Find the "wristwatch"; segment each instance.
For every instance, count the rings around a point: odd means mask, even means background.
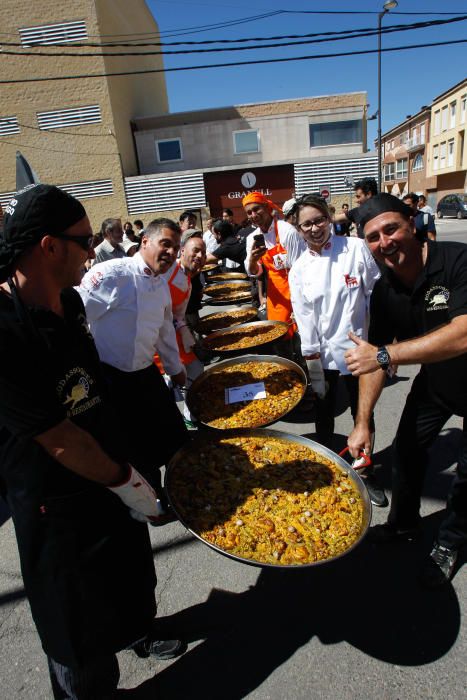
[[[382,369],[385,371],[388,369],[391,362],[391,358],[387,349],[385,346],[382,346],[377,349],[376,359]]]

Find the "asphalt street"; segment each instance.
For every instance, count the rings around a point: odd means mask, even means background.
[[[423,537],[418,543],[378,548],[364,541],[354,552],[332,564],[295,571],[263,570],[227,559],[196,540],[178,523],[151,529],[158,580],[157,591],[161,637],[180,637],[188,642],[188,651],[181,658],[165,663],[139,659],[130,651],[119,653],[121,679],[119,697],[135,700],[238,700],[243,697],[253,700],[410,700],[458,700],[467,696],[465,661],[467,654],[467,630],[463,618],[467,611],[467,567],[460,565],[453,582],[442,591],[427,592],[418,587],[415,577],[421,560],[429,551],[454,473],[462,421],[455,417],[448,422],[432,450],[422,503]],[[7,513],[0,510],[0,696],[4,700],[35,700],[51,698],[46,663],[24,594],[13,528]],[[405,397],[417,368],[400,367],[397,378],[386,387],[376,409],[377,436],[374,459],[380,479],[391,496],[390,449]],[[296,413],[272,427],[313,438],[314,425],[309,414]],[[352,424],[345,395],[341,394],[336,422],[335,450],[342,448]],[[437,221],[439,240],[467,241],[467,221],[445,220]],[[373,523],[385,522],[388,509],[373,509]]]

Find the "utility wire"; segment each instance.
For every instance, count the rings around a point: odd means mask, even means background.
[[[375,36],[381,34],[390,34],[398,32],[421,29],[454,21],[458,22],[467,19],[467,15],[453,20],[444,20],[406,25],[395,25],[381,30],[373,28],[369,31],[356,33],[348,33],[344,36],[332,37],[327,37],[319,39],[305,39],[297,42],[273,43],[256,46],[223,47],[169,51],[121,52],[70,52],[64,53],[60,52],[40,51],[27,52],[23,51],[3,51],[3,55],[28,56],[55,57],[131,57],[185,55],[208,53],[216,53],[257,50],[268,48],[274,49],[299,46],[309,44],[326,43],[351,39]]]
[[[78,44],[74,42],[64,42],[51,48],[85,48],[92,47],[99,48],[128,47],[133,48],[137,47],[194,46],[202,46],[214,44],[230,44],[244,43],[254,41],[259,42],[274,41],[290,39],[309,39],[317,37],[338,37],[346,35],[366,36],[365,32],[379,33],[379,29],[372,27],[361,28],[338,31],[288,35],[280,35],[264,37],[254,37],[235,39],[225,39],[198,41],[160,42],[126,43],[114,43],[82,42]],[[445,20],[430,20],[415,23],[388,25],[381,29],[382,34],[400,31],[437,26],[463,21],[467,18],[467,14]],[[1,46],[28,48],[33,49],[47,44],[36,44],[26,47],[21,42],[2,42]],[[120,55],[116,53],[106,54],[102,53],[96,54],[85,54],[81,53],[75,55]],[[76,54],[67,53],[63,55],[72,56]],[[167,51],[166,53],[179,53],[175,51]],[[60,55],[54,52],[46,55]],[[34,52],[30,55],[42,55]],[[145,55],[142,53],[134,55]],[[225,49],[216,49],[220,51]]]
[[[371,49],[356,51],[344,52],[329,54],[319,54],[296,57],[279,58],[211,64],[142,70],[138,71],[124,71],[111,73],[91,74],[86,74],[52,77],[54,76],[9,80],[0,80],[0,84],[15,84],[35,82],[46,82],[51,81],[124,76],[131,75],[138,75],[198,70],[203,69],[220,68],[238,66],[255,65],[321,59],[322,58],[332,58],[348,56],[364,55],[378,53],[380,49]],[[443,46],[467,43],[466,39],[438,42],[431,42],[428,47],[426,44],[418,44],[386,48],[381,49],[381,53],[416,49],[420,48],[425,49],[437,46]]]
[[[29,144],[21,144],[0,138],[0,143],[14,146],[25,149],[30,148],[43,151],[50,152],[61,153],[73,155],[96,156],[112,156],[119,155],[118,151],[110,153],[88,153],[76,151],[66,151],[62,149],[55,149],[47,147],[36,146]]]

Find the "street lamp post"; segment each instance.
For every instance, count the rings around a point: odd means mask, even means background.
[[[382,161],[381,138],[381,37],[382,19],[386,13],[398,6],[398,2],[395,0],[387,0],[383,6],[383,11],[379,13],[378,18],[378,106],[377,110],[378,120],[377,134],[378,154],[378,186],[380,193],[382,190],[382,185],[383,181],[382,174]]]

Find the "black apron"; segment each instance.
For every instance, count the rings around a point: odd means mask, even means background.
[[[34,619],[46,654],[64,665],[79,666],[91,659],[119,651],[147,634],[156,611],[154,591],[156,583],[152,551],[147,526],[132,519],[128,510],[117,497],[104,487],[74,474],[49,456],[34,440],[5,435],[4,428],[1,435],[1,472],[16,531],[24,582]],[[46,325],[47,354],[41,359],[41,368],[54,383],[71,420],[92,434],[106,451],[115,459],[122,455],[122,447],[117,442],[119,430],[117,420],[110,415],[98,357],[94,344],[86,329],[81,301],[74,291],[66,297],[67,322],[50,312],[31,314],[35,326]],[[37,347],[37,339],[31,338],[31,347]]]

